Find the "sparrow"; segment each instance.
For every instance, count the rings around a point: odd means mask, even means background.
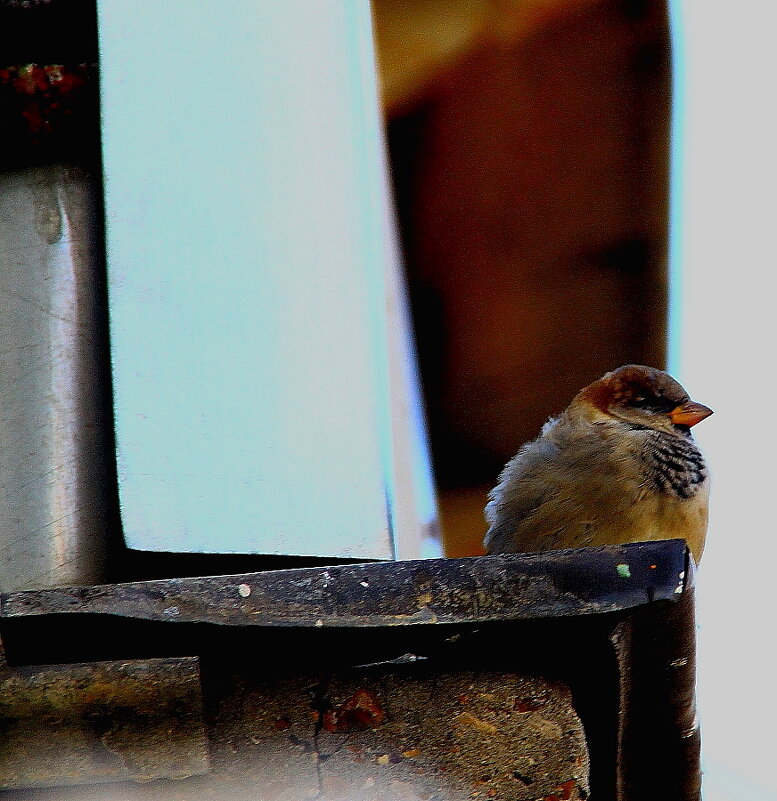
[[[562,413],[545,424],[538,438],[524,445],[503,470],[484,510],[490,527],[483,540],[488,553],[518,553],[677,538],[685,538],[697,563],[702,556],[708,521],[709,478],[704,459],[689,430],[713,413],[711,409],[690,399],[684,388],[666,372],[646,366],[625,364],[582,389]]]

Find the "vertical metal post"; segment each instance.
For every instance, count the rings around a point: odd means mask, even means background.
[[[701,801],[700,734],[695,703],[696,652],[694,605],[694,590],[691,581],[683,590],[676,602],[652,603],[638,610],[622,622],[612,638],[621,670],[621,702],[618,765],[618,801],[651,801],[658,798],[668,801]]]
[[[0,442],[0,587],[3,591],[78,583],[93,584],[103,579],[109,466],[99,375],[99,266],[93,181],[83,169],[63,166],[46,166],[0,173]]]

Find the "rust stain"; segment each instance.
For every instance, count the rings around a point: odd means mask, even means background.
[[[561,796],[562,801],[569,801],[569,799],[572,799],[572,794],[575,789],[577,785],[575,780],[568,780],[561,785]]]
[[[25,64],[0,67],[0,101],[6,107],[6,119],[17,119],[21,128],[26,129],[28,135],[41,136],[46,139],[62,127],[66,120],[81,116],[83,112],[96,113],[97,66],[88,64],[69,65],[53,64]]]
[[[88,73],[95,68],[85,64],[69,67],[56,64],[50,65],[27,64],[0,68],[0,84],[7,84],[19,94],[36,95],[47,94],[51,97],[55,94],[66,95],[85,85],[89,77]]]
[[[385,713],[378,699],[371,693],[363,689],[359,689],[337,707],[326,711],[323,718],[323,729],[330,732],[346,732],[363,730],[375,728],[385,720]]]
[[[513,709],[521,713],[537,711],[542,709],[547,706],[547,698],[535,697],[530,697],[526,698],[515,698],[513,706]]]
[[[570,801],[573,797],[573,793],[577,787],[577,782],[573,779],[565,782],[557,788],[557,793],[552,794],[543,798],[542,801]]]

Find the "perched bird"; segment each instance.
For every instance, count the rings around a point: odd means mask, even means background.
[[[626,365],[608,373],[579,392],[563,413],[547,422],[538,438],[524,445],[503,470],[484,510],[490,527],[483,541],[489,553],[515,553],[675,538],[686,538],[697,563],[701,557],[707,528],[709,481],[704,459],[693,440],[690,428],[713,413],[711,409],[690,399],[684,388],[667,373],[647,366]]]

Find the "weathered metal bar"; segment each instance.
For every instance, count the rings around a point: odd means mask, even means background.
[[[99,160],[99,121],[94,0],[0,0],[0,217],[0,438],[0,590],[104,581],[112,466],[110,406],[107,388],[106,316],[103,290]]]
[[[0,663],[0,789],[6,789],[100,783],[132,780],[144,782],[159,778],[184,778],[208,771],[207,741],[203,724],[198,658],[197,657],[7,668]]]
[[[1,599],[0,616],[6,619],[53,614],[107,614],[153,621],[198,622],[243,626],[398,626],[431,623],[461,623],[579,615],[625,610],[657,600],[676,600],[685,587],[686,547],[682,540],[674,540],[537,554],[359,564],[198,578],[171,579],[89,587],[74,587],[8,594]]]
[[[104,581],[107,521],[110,505],[110,421],[105,419],[107,389],[100,370],[107,360],[101,353],[105,320],[100,294],[100,254],[95,179],[84,168],[63,166],[45,166],[0,173],[0,387],[0,586],[4,590]]]

